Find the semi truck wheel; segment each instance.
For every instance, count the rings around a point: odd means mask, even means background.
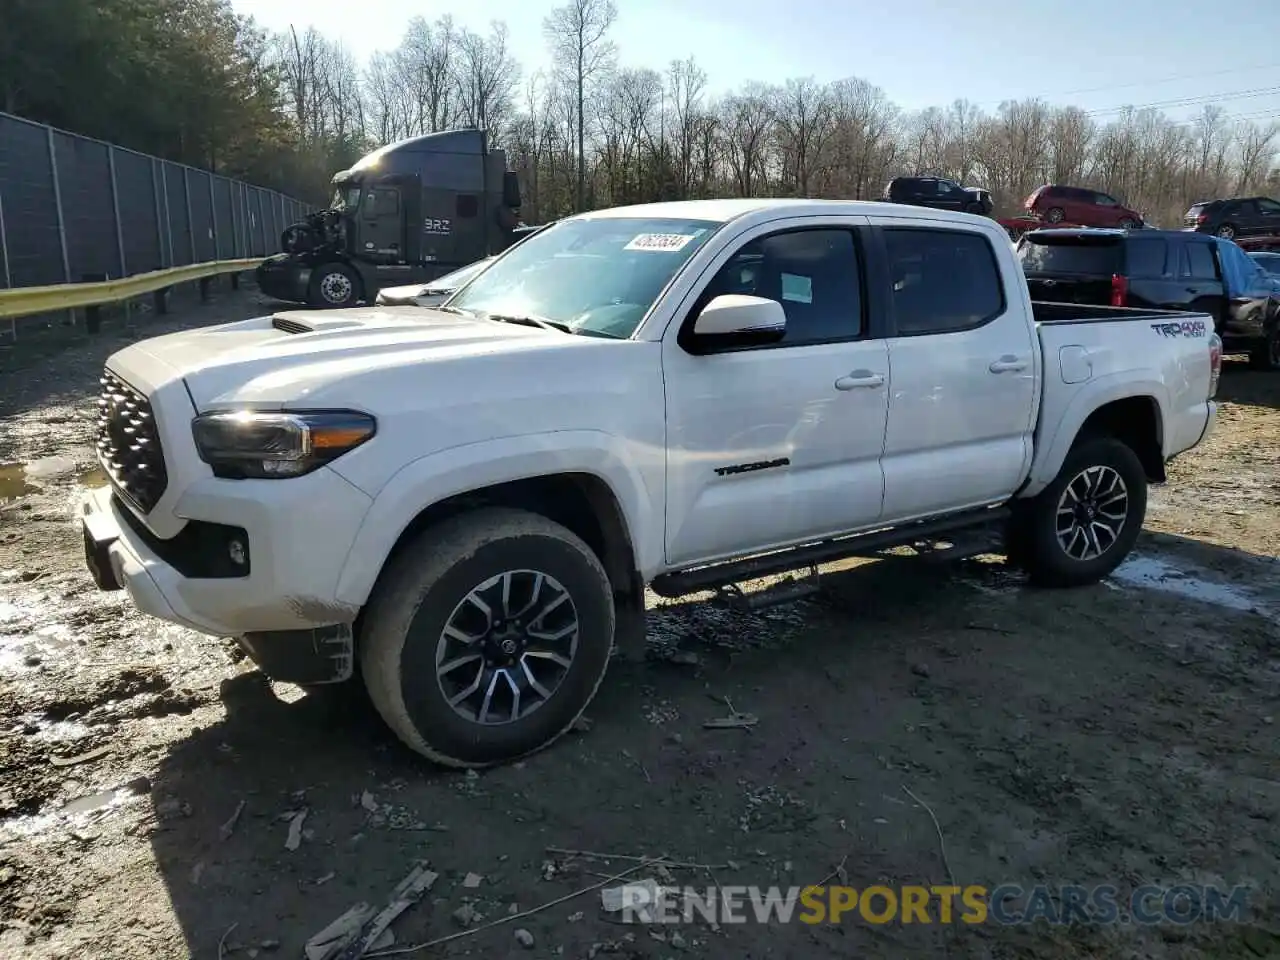
[[[1025,506],[1011,542],[1034,583],[1045,586],[1068,587],[1096,583],[1111,573],[1130,553],[1144,522],[1147,497],[1147,479],[1141,463],[1131,447],[1108,435],[1080,439],[1067,456],[1055,480]]]
[[[334,262],[323,265],[312,272],[309,291],[308,290],[310,305],[321,307],[338,308],[354,306],[359,301],[361,285],[359,277],[354,270],[344,264]]]
[[[573,532],[535,513],[505,508],[481,508],[427,529],[393,559],[370,600],[358,645],[364,680],[375,708],[399,738],[419,754],[450,767],[481,767],[514,760],[547,746],[569,730],[593,698],[605,674],[613,642],[615,614],[611,584],[596,554]]]

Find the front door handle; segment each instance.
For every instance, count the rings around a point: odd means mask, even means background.
[[[1011,355],[1006,355],[995,361],[990,364],[989,369],[991,373],[1019,372],[1025,370],[1027,366],[1027,362]]]
[[[885,382],[885,376],[868,370],[856,370],[848,375],[838,378],[834,385],[837,390],[846,391],[857,388],[873,388],[882,386]]]

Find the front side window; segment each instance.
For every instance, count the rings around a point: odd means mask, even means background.
[[[974,328],[992,319],[1004,311],[1004,288],[995,254],[985,236],[969,231],[910,228],[887,228],[883,230],[892,283],[892,299],[898,335],[903,336],[952,332]]]
[[[686,219],[606,217],[564,220],[545,229],[514,246],[442,306],[479,315],[532,318],[568,328],[569,332],[623,339],[630,337],[675,274],[720,226],[719,222]]]
[[[863,301],[858,252],[853,231],[839,228],[817,228],[783,232],[751,240],[738,250],[717,273],[697,301],[694,315],[714,297],[731,293],[775,300],[783,307],[787,322],[785,334],[777,346],[787,347],[857,338],[863,331]]]

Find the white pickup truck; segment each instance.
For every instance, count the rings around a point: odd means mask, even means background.
[[[102,379],[98,452],[112,483],[86,500],[82,519],[87,563],[101,589],[126,588],[142,612],[213,635],[235,637],[270,677],[310,686],[361,677],[382,717],[407,745],[435,761],[463,767],[500,763],[541,748],[568,729],[595,695],[613,651],[643,649],[645,587],[675,597],[902,545],[990,551],[990,531],[1038,583],[1071,586],[1103,579],[1128,553],[1144,520],[1148,483],[1164,481],[1166,461],[1204,440],[1213,425],[1221,349],[1208,315],[1032,303],[1017,258],[998,224],[975,215],[865,202],[743,199],[653,204],[574,215],[509,249],[442,304],[287,313],[144,340],[111,356]]]

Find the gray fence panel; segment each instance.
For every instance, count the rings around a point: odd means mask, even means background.
[[[309,208],[276,192],[148,156],[0,113],[0,288],[76,282],[101,273],[113,277],[215,259],[266,256],[279,251],[282,230],[303,216]]]
[[[65,283],[55,190],[48,153],[48,128],[6,116],[0,116],[0,207],[5,223],[4,235],[5,247],[0,259],[0,287],[9,281],[13,287]],[[7,280],[4,271],[5,261],[8,267]]]
[[[235,257],[236,245],[234,241],[234,225],[230,184],[225,178],[215,177],[213,181],[214,227],[217,243],[217,259],[231,259]]]
[[[219,259],[215,242],[215,225],[212,202],[211,177],[208,173],[188,168],[186,172],[190,190],[191,214],[195,244],[195,262],[205,262]]]
[[[157,208],[157,189],[153,177],[157,171],[150,157],[118,149],[114,151],[118,204],[124,250],[124,260],[128,273],[132,274],[161,269],[164,264],[162,260],[160,224]]]
[[[172,244],[172,266],[192,264],[192,235],[185,183],[185,167],[164,160],[160,165],[162,171],[161,178],[167,202],[168,231]]]
[[[108,149],[104,144],[57,132],[53,135],[57,176],[60,188],[71,279],[77,281],[101,275],[117,278],[121,276],[120,258],[116,231]]]

